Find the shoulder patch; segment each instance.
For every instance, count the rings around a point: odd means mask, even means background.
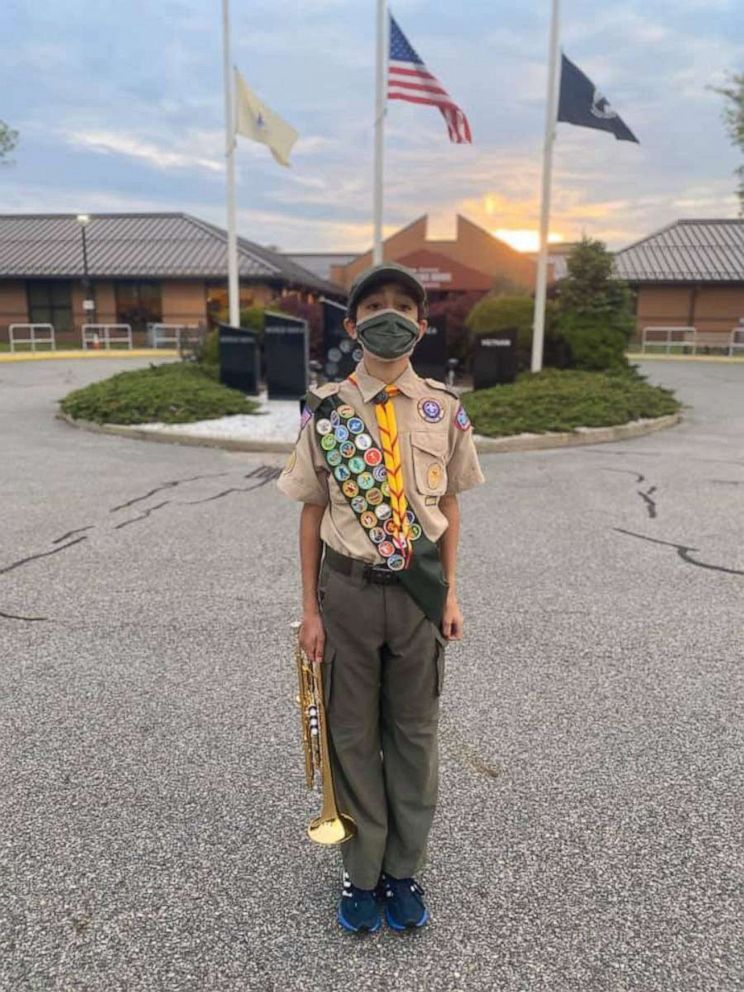
[[[455,399],[459,399],[457,392],[443,382],[432,378],[425,378],[423,381],[433,388],[440,390],[447,393]]]
[[[471,428],[471,422],[467,413],[467,412],[461,403],[458,407],[454,420],[456,427],[465,432]]]

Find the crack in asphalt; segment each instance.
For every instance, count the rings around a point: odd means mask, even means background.
[[[637,493],[645,503],[649,516],[653,519],[657,518],[657,505],[652,496],[657,490],[658,487],[654,485],[648,488],[646,491],[638,490]],[[604,471],[620,474],[626,474],[634,476],[638,484],[647,481],[645,475],[636,471],[603,467]]]
[[[147,509],[139,516],[115,525],[114,529],[121,529],[131,524],[146,520],[152,513],[161,508],[174,502],[170,500],[166,500],[161,503],[153,506]]]
[[[31,617],[13,614],[0,610],[0,618],[12,620],[16,620],[30,623],[35,622],[49,622],[49,618],[43,617]]]
[[[51,542],[53,545],[58,544],[72,536],[76,534],[81,533],[93,529],[95,525],[89,525],[84,527],[78,528],[67,532],[67,533]]]
[[[260,478],[259,484],[248,487],[236,487],[230,488],[210,497],[199,500],[187,501],[188,505],[195,505],[217,500],[235,492],[248,492],[256,490],[281,475],[283,469],[273,466],[259,466],[259,468],[250,473],[245,476],[246,479],[255,478]]]
[[[147,499],[159,492],[185,484],[189,482],[212,478],[222,477],[230,473],[226,471],[227,472],[205,474],[194,476],[179,480],[173,480],[162,484],[152,489],[144,495],[138,496],[110,509],[111,513],[127,508],[137,503]]]
[[[744,486],[744,481],[740,480],[731,480],[711,479],[710,482],[716,484],[736,486]]]
[[[0,568],[0,575],[6,574],[15,569],[38,559],[44,558],[58,553],[84,541],[88,540],[87,536],[77,538],[73,541],[49,551],[32,555],[14,562],[7,566]]]
[[[649,537],[645,535],[640,534],[616,527],[612,529],[620,533],[635,537],[648,542],[675,548],[680,558],[687,563],[709,570],[719,571],[724,573],[744,576],[744,571],[698,561],[690,557],[690,552],[697,552],[700,550],[694,547]]]

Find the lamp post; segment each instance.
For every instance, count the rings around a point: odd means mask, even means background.
[[[84,323],[95,323],[95,301],[91,293],[91,284],[89,275],[88,262],[86,232],[86,228],[90,221],[90,216],[87,214],[79,214],[76,219],[80,225],[82,240],[83,266],[83,283],[84,297],[83,301]]]

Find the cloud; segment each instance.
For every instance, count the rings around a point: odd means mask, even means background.
[[[120,131],[91,131],[68,131],[62,136],[69,145],[107,155],[121,155],[165,171],[176,169],[193,169],[216,173],[224,172],[224,161],[216,155],[205,155],[203,149],[207,148],[218,149],[225,136],[215,132],[194,132],[178,143],[164,144],[137,134]]]

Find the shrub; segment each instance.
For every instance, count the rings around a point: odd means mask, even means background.
[[[528,296],[495,296],[489,295],[474,306],[467,319],[467,324],[471,334],[471,340],[481,334],[513,328],[517,329],[517,368],[522,371],[530,369],[532,344],[534,311],[534,301]],[[556,308],[553,302],[547,301],[544,342],[544,364],[562,368],[566,361],[565,350],[561,337],[556,327]]]
[[[242,393],[214,382],[196,363],[176,362],[121,373],[68,394],[61,402],[62,411],[72,417],[102,423],[135,424],[152,422],[183,423],[235,414],[248,414],[257,412],[257,404],[245,398]]]
[[[616,425],[641,418],[652,418],[676,412],[681,407],[670,390],[648,385],[634,368],[605,373],[571,370],[545,369],[538,373],[522,373],[514,383],[462,394],[462,400],[477,433],[488,436],[505,436],[526,432],[535,433],[571,431],[580,426],[593,427]]]

